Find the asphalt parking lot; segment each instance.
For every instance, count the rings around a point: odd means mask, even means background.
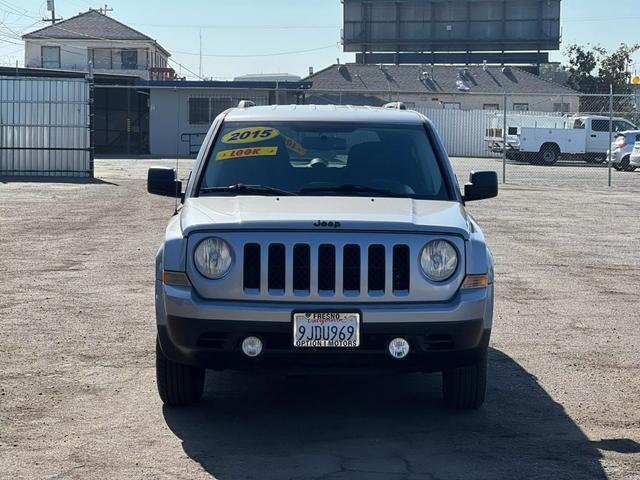
[[[580,175],[543,190],[539,181],[505,186],[497,199],[468,206],[485,230],[496,260],[496,311],[491,349],[488,401],[480,412],[462,413],[445,410],[441,403],[439,375],[418,375],[288,378],[230,373],[209,374],[204,402],[191,409],[164,409],[156,393],[154,364],[153,259],[167,221],[173,212],[173,201],[145,194],[145,168],[170,161],[96,161],[96,182],[55,183],[0,180],[0,360],[0,478],[166,478],[376,480],[535,478],[562,479],[640,479],[640,228],[639,224],[640,172],[614,175],[619,189],[607,190],[604,169],[581,169]],[[558,168],[544,170],[522,166],[539,179],[557,175]],[[461,181],[469,163],[454,159]],[[488,159],[487,166],[499,168],[500,162]],[[191,163],[182,161],[182,177]]]

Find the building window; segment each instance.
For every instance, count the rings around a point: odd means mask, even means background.
[[[527,103],[514,103],[514,111],[529,111],[529,104]]]
[[[484,104],[483,106],[483,110],[499,110],[500,108],[498,104]]]
[[[61,68],[60,47],[44,46],[41,47],[42,63],[42,68]]]
[[[89,58],[93,65],[93,68],[98,69],[104,69],[109,70],[113,69],[112,50],[108,49],[95,48],[93,49],[89,49]]]
[[[210,124],[210,99],[207,97],[193,97],[189,99],[189,123],[193,125],[206,125]]]
[[[458,102],[444,102],[443,104],[443,108],[446,110],[460,110],[461,108],[461,104]]]
[[[138,54],[137,50],[133,49],[123,49],[121,53],[122,61],[121,59],[122,65],[122,70],[138,70]]]
[[[553,111],[555,112],[564,113],[569,113],[570,111],[570,104],[566,103],[554,103],[553,107]]]
[[[189,124],[194,125],[210,125],[217,116],[224,111],[230,108],[237,106],[238,102],[242,100],[248,100],[252,101],[258,105],[268,105],[268,96],[213,96],[211,97],[191,97],[188,104],[189,112]]]

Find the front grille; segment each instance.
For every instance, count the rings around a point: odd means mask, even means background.
[[[385,247],[382,245],[372,245],[369,247],[368,266],[368,289],[371,294],[384,294],[385,286],[385,275],[386,271],[385,264]]]
[[[406,245],[396,245],[393,249],[393,291],[397,293],[403,293],[408,294],[410,285],[410,279],[409,275],[410,267],[410,248]]]
[[[294,247],[293,253],[294,257],[293,266],[293,290],[296,292],[306,292],[310,291],[311,266],[310,247],[309,245],[299,244]]]
[[[285,285],[286,268],[285,261],[285,246],[282,244],[273,244],[269,246],[268,255],[268,289],[273,292],[280,292],[284,293]]]
[[[254,243],[246,243],[243,249],[243,285],[246,293],[258,293],[270,295],[279,295],[292,294],[299,297],[314,295],[355,297],[366,294],[375,298],[386,295],[405,296],[409,294],[411,281],[410,276],[410,246],[401,244],[395,245],[371,244],[345,244],[337,245],[324,243],[318,244],[297,243],[290,246],[280,243],[261,245]],[[261,264],[267,270],[265,275],[261,273]]]
[[[351,292],[356,293],[360,292],[361,274],[361,251],[359,245],[349,244],[344,247],[343,266],[343,287],[346,294]]]
[[[320,245],[318,256],[318,288],[320,292],[327,293],[331,293],[335,291],[336,276],[335,253],[335,247],[332,245],[328,245]]]
[[[256,290],[260,288],[260,245],[254,243],[250,244],[246,244],[244,248],[244,264],[243,268],[244,284],[245,289]]]

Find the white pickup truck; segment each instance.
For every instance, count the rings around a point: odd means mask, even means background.
[[[558,122],[557,117],[554,128],[509,126],[507,130],[507,159],[527,161],[532,164],[553,165],[561,158],[579,159],[591,163],[605,162],[610,144],[610,118],[605,116],[573,116],[563,118]],[[502,127],[487,129],[485,140],[489,145],[489,149],[496,153],[502,153],[504,143]],[[617,133],[637,129],[632,123],[622,118],[613,118],[613,132],[614,138]]]

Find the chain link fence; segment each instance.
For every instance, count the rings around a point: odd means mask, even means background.
[[[640,178],[633,156],[636,140],[640,140],[640,131],[636,125],[640,123],[638,95],[632,94],[569,94],[563,95],[539,93],[516,94],[510,93],[466,93],[443,95],[416,93],[370,92],[321,92],[313,91],[304,96],[306,104],[333,104],[381,106],[388,102],[402,102],[406,108],[418,111],[428,117],[435,125],[441,136],[460,181],[464,182],[471,171],[483,169],[497,170],[503,183],[583,188],[619,187],[640,188]],[[640,161],[640,141],[638,147]]]
[[[402,102],[407,109],[418,111],[431,119],[440,134],[461,184],[465,182],[471,171],[486,169],[498,171],[501,182],[508,184],[582,189],[595,188],[640,189],[640,169],[636,165],[634,151],[640,132],[636,126],[640,121],[638,94],[583,94],[566,89],[567,93],[499,93],[463,92],[453,93],[373,91],[324,91],[313,88],[295,90],[260,88],[227,89],[215,87],[185,85],[185,87],[129,87],[148,96],[148,152],[155,157],[195,156],[212,121],[224,109],[237,105],[239,100],[251,100],[258,105],[279,104],[351,105],[380,107],[390,102]],[[108,104],[100,114],[111,118]]]

